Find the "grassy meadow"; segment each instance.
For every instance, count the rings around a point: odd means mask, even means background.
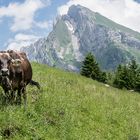
[[[0,89],[0,140],[8,139],[13,140],[140,140],[140,94],[133,92],[122,90],[116,89],[111,87],[107,87],[103,84],[81,76],[75,73],[67,72],[57,69],[48,67],[48,66],[35,63],[32,64],[34,74],[33,79],[41,84],[41,89],[40,91],[35,87],[28,86],[27,90],[28,98],[28,102],[27,109],[28,110],[24,111],[23,103],[21,106],[17,105],[6,105],[2,104],[2,89]]]

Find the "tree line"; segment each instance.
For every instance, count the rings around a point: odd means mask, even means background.
[[[83,62],[82,63],[81,71],[80,74],[87,77],[97,81],[109,84],[112,86],[122,89],[126,88],[124,89],[139,91],[140,93],[140,68],[135,59],[131,60],[131,62],[129,64],[121,65],[118,66],[115,72],[109,73],[111,72],[105,72],[100,69],[99,65],[95,59],[94,55],[92,53],[88,53]]]

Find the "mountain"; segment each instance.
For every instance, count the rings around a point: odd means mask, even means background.
[[[0,90],[0,139],[3,140],[139,140],[140,138],[140,94],[124,90],[119,90],[112,87],[107,87],[103,84],[71,72],[66,72],[59,69],[49,67],[41,64],[33,63],[32,65],[34,74],[33,79],[41,84],[41,90],[38,90],[34,87],[28,86],[27,91],[27,108],[26,112],[23,108],[23,102],[20,107],[19,105],[11,104],[6,105],[2,104],[2,97],[4,96],[1,87]]]
[[[81,63],[88,52],[92,52],[95,56],[101,68],[107,70],[114,70],[118,65],[122,63],[128,63],[130,59],[135,58],[140,63],[140,33],[139,33],[116,23],[98,13],[92,11],[86,8],[79,5],[74,5],[69,8],[68,14],[58,18],[57,17],[57,21],[53,28],[52,32],[45,38],[39,40],[30,46],[22,48],[22,50],[26,52],[30,60],[35,61],[53,66],[60,68],[67,69],[65,70],[80,71]]]

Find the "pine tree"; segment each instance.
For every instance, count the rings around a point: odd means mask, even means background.
[[[114,79],[115,77],[115,73],[113,72],[108,72],[106,73],[107,77],[107,82],[108,84],[113,86]]]
[[[100,73],[100,77],[99,81],[105,83],[107,83],[107,76],[106,72],[102,72]]]
[[[98,64],[95,59],[95,57],[91,54],[93,53],[88,53],[87,56],[86,56],[84,61],[83,62],[82,68],[81,71],[81,75],[91,78],[94,80],[97,80],[101,82],[105,82],[107,78],[106,73],[105,72],[101,72],[101,71]]]
[[[123,70],[121,65],[119,65],[115,74],[115,78],[113,83],[115,87],[122,89],[124,84],[124,81],[121,80],[121,77]]]
[[[139,72],[138,71],[138,63],[137,65],[136,60],[132,60],[129,64],[128,69],[129,67],[129,75],[130,73],[129,77],[131,82],[130,88],[132,89],[135,89],[137,78]]]
[[[140,67],[139,69],[138,65],[135,60],[133,60],[128,64],[130,65],[125,65],[123,66],[119,65],[116,72],[114,82],[113,82],[115,86],[122,89],[123,88],[125,88],[131,90],[136,90],[140,91]]]
[[[129,73],[128,70],[126,66],[123,66],[119,65],[116,72],[115,77],[113,84],[117,87],[121,89],[124,88],[128,88],[129,78],[128,79],[129,75],[128,77]]]
[[[83,62],[82,68],[81,71],[81,75],[91,78],[93,74],[93,66],[95,65],[95,61],[93,55],[90,53],[88,53],[87,56],[86,56],[84,61]]]
[[[136,81],[135,90],[140,92],[140,67],[137,71]]]
[[[122,72],[123,72],[121,76],[121,78],[124,82],[123,88],[124,86],[125,88],[130,90],[131,88],[132,90],[131,86],[132,84],[130,71],[128,67],[129,66],[124,65],[123,68]]]
[[[93,66],[91,77],[93,80],[97,80],[100,81],[101,73],[98,63],[94,60],[96,59],[94,59],[93,65],[92,68]]]

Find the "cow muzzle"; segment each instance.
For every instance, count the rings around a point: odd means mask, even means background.
[[[9,76],[9,70],[7,68],[3,68],[2,70],[1,68],[1,75],[4,76]]]

